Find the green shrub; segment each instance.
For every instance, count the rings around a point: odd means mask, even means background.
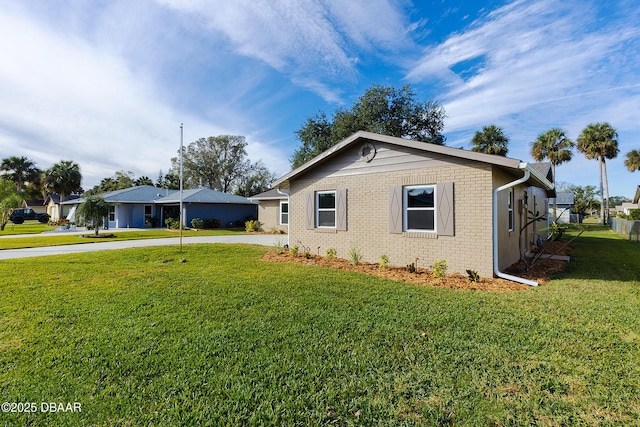
[[[470,282],[479,282],[480,278],[478,272],[470,269],[467,269],[466,271],[468,275],[468,278]]]
[[[204,220],[200,218],[194,218],[191,220],[191,224],[193,228],[199,229],[203,229],[204,227]]]
[[[379,265],[380,268],[385,268],[388,266],[389,262],[389,258],[386,254],[382,254],[380,258]]]
[[[217,219],[206,219],[205,222],[204,227],[208,229],[219,228],[220,228],[221,224],[221,220]]]
[[[279,240],[274,244],[274,248],[277,254],[282,254],[284,251],[284,245],[282,241],[280,240]]]
[[[640,209],[631,209],[629,212],[628,219],[631,220],[640,220]]]
[[[326,251],[326,260],[329,261],[335,258],[337,254],[337,252],[335,248],[328,248]]]
[[[171,218],[166,218],[165,221],[165,225],[170,229],[179,229],[180,227],[180,223],[179,219]]]
[[[245,228],[246,232],[253,232],[260,231],[261,228],[263,224],[261,223],[257,220],[249,220],[245,222]]]
[[[290,246],[289,253],[292,256],[296,256],[298,255],[299,247],[296,245],[295,245],[291,247]]]
[[[431,265],[431,269],[433,270],[434,276],[436,278],[440,278],[444,277],[448,268],[447,265],[446,260],[438,260],[440,261],[435,261],[433,265]]]
[[[145,222],[149,224],[152,228],[156,228],[160,224],[160,220],[158,217],[154,216],[150,217],[145,218]]]
[[[363,256],[359,248],[352,246],[349,252],[349,257],[352,265],[357,266],[360,262],[362,260]]]

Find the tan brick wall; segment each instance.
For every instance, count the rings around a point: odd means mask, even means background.
[[[285,232],[288,232],[288,226],[279,224],[280,200],[260,200],[258,207],[258,220],[263,224],[261,228],[265,231],[271,231],[274,227]]]
[[[324,177],[311,179],[298,179],[291,183],[290,214],[291,246],[296,244],[309,247],[312,253],[324,254],[328,248],[335,248],[339,257],[348,259],[350,247],[356,247],[361,250],[365,261],[378,262],[381,255],[387,254],[391,265],[404,266],[419,258],[418,267],[428,267],[438,260],[446,260],[450,272],[458,272],[464,274],[466,269],[477,270],[481,276],[488,277],[493,276],[492,259],[492,170],[490,165],[473,162],[467,162],[462,164],[423,169]],[[397,185],[436,184],[441,182],[454,182],[455,203],[455,236],[438,236],[428,233],[389,234],[389,187]],[[307,230],[305,224],[305,198],[308,191],[332,190],[347,189],[347,231],[340,231],[321,229]]]
[[[537,221],[527,225],[532,216],[529,212],[544,214],[546,210],[546,196],[544,190],[523,184],[513,188],[514,200],[514,218],[515,222],[513,231],[508,231],[508,189],[498,193],[498,216],[499,220],[498,241],[499,269],[503,270],[520,260],[521,253],[529,252],[534,247],[537,236],[546,237],[546,221]],[[495,187],[499,187],[518,178],[497,169],[493,173]],[[519,231],[526,226],[522,233]]]

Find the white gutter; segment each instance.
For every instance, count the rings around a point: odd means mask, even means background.
[[[289,213],[288,214],[289,221],[287,225],[287,246],[290,247],[290,226],[291,214],[290,197],[290,193],[280,190],[280,188],[276,188],[277,193],[287,197],[287,201]]]
[[[530,286],[538,286],[537,282],[500,272],[498,258],[498,231],[499,227],[498,214],[498,193],[505,190],[526,182],[529,178],[531,174],[529,165],[525,162],[519,163],[519,169],[524,170],[524,176],[517,180],[506,184],[493,190],[493,255],[494,273],[497,277],[516,282],[526,284]]]

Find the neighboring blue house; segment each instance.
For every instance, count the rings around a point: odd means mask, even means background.
[[[236,223],[241,222],[243,226],[247,218],[250,217],[257,219],[258,209],[258,205],[243,197],[204,188],[197,189],[184,190],[182,197],[185,221],[185,225],[190,226],[192,218],[211,219],[216,219],[221,221],[221,227],[233,227]],[[168,217],[178,218],[180,195],[178,190],[156,201],[157,206],[162,208],[163,218]]]
[[[169,190],[151,186],[138,186],[102,194],[103,198],[111,205],[108,220],[108,228],[136,228],[149,227],[156,217],[157,226],[163,226],[166,218],[179,218],[180,191],[176,190]],[[257,218],[257,205],[245,198],[208,189],[192,189],[182,191],[184,225],[190,226],[192,218],[211,219],[221,220],[221,227],[229,227],[239,222],[243,223],[249,217]],[[85,199],[80,199],[61,203],[77,206]]]

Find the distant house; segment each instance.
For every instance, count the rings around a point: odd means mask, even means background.
[[[288,233],[289,215],[289,202],[287,193],[278,192],[275,188],[248,198],[258,204],[258,219],[262,224],[263,229],[268,230],[277,229]]]
[[[640,208],[640,204],[636,203],[627,202],[623,202],[622,205],[617,205],[614,210],[619,214],[622,214],[629,215],[631,210],[638,209]]]
[[[66,196],[63,203],[60,202],[60,196],[56,194],[50,194],[44,201],[46,208],[46,212],[50,217],[52,221],[57,221],[66,218],[70,213],[73,208],[74,204],[74,200],[78,199],[81,195],[72,195]]]
[[[572,217],[571,212],[575,202],[575,195],[570,190],[565,192],[558,192],[556,198],[549,199],[549,216],[550,222],[554,221],[558,224],[568,224],[574,222],[578,222],[574,214]]]
[[[167,218],[180,218],[180,194],[179,190],[169,190],[151,186],[138,186],[106,193],[101,195],[110,205],[110,210],[107,222],[109,228],[137,228],[146,227],[156,224],[162,226]],[[182,191],[182,197],[184,225],[190,226],[192,218],[211,219],[218,219],[222,227],[228,227],[243,224],[246,217],[257,217],[257,206],[246,198],[208,189],[191,189]],[[78,199],[70,202],[63,201],[62,205],[78,206],[85,199]]]
[[[184,212],[185,225],[190,226],[192,218],[211,219],[216,219],[220,221],[222,227],[244,226],[244,222],[249,218],[257,219],[257,205],[246,198],[205,188],[184,190],[182,196]],[[170,194],[159,199],[155,203],[162,213],[161,218],[171,217],[178,218],[180,198],[179,191],[175,191]]]
[[[445,260],[450,272],[464,273],[468,269],[476,271],[482,276],[497,276],[530,284],[535,282],[505,274],[504,270],[534,248],[539,236],[545,237],[546,221],[528,223],[528,211],[547,213],[547,198],[555,196],[549,164],[532,164],[515,159],[365,132],[358,132],[277,180],[273,187],[289,194],[289,241],[323,253],[333,247],[340,257],[348,258],[351,249],[360,250],[365,261],[378,262],[382,255],[387,255],[392,265],[403,266],[417,261],[419,266],[427,267],[439,260]]]
[[[631,213],[631,210],[640,209],[640,185],[637,188],[632,202],[625,202],[621,205],[615,207],[616,212],[621,213],[628,215]]]
[[[24,200],[22,204],[22,207],[31,209],[35,212],[40,214],[47,213],[47,206],[44,199],[36,199],[32,200]]]

